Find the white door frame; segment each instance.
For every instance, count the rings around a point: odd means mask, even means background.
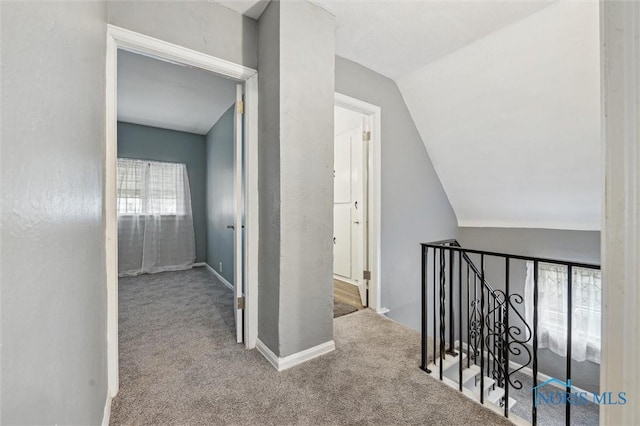
[[[379,313],[384,313],[389,311],[381,306],[380,257],[381,215],[381,107],[336,92],[334,105],[360,113],[368,117],[371,128],[363,130],[372,132],[369,149],[367,177],[368,183],[368,257],[366,261],[372,277],[369,281],[369,307]]]
[[[244,120],[245,148],[245,244],[244,273],[246,281],[244,318],[245,328],[245,344],[248,349],[256,346],[258,323],[257,309],[258,305],[258,174],[258,71],[222,59],[112,25],[107,25],[106,76],[106,129],[103,215],[105,219],[105,253],[107,292],[107,344],[108,380],[110,396],[114,397],[119,389],[118,354],[118,316],[117,213],[116,208],[117,186],[116,182],[117,142],[117,50],[121,49],[177,64],[183,64],[214,72],[236,81],[245,82],[245,116]]]

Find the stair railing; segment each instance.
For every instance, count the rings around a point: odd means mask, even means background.
[[[493,380],[492,388],[499,387],[505,390],[499,402],[505,417],[509,417],[509,388],[521,389],[524,385],[514,374],[530,365],[532,369],[532,389],[538,385],[538,267],[541,262],[566,266],[568,273],[568,317],[566,379],[571,380],[571,323],[572,303],[571,292],[572,268],[601,269],[598,265],[477,250],[463,248],[455,239],[422,243],[422,333],[421,368],[428,373],[433,373],[429,366],[439,368],[435,375],[443,381],[446,356],[458,357],[458,388],[463,392],[463,352],[466,356],[467,369],[473,365],[480,366],[479,377],[480,403],[485,404],[485,376]],[[521,312],[525,297],[510,290],[510,266],[512,260],[532,261],[534,266],[533,303],[533,324],[528,324]],[[504,259],[504,290],[495,288],[486,280],[485,261],[488,257]],[[532,424],[537,425],[537,411],[535,395],[532,391]],[[520,367],[510,368],[510,355],[520,357]],[[566,404],[565,419],[568,426],[571,418],[571,404]],[[469,255],[479,256],[479,268]],[[433,343],[430,351],[428,340],[429,333],[433,336]],[[433,363],[429,363],[429,354],[433,354]],[[458,335],[458,346],[456,349],[456,331]],[[532,351],[527,345],[532,341]],[[571,388],[567,387],[566,392],[570,394]],[[466,309],[466,320],[462,315]],[[429,292],[432,296],[429,304]]]

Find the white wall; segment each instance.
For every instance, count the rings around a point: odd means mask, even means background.
[[[398,84],[458,218],[460,226],[521,227],[598,230],[600,226],[601,183],[598,4],[594,1],[584,2],[559,2],[483,38],[398,80]]]

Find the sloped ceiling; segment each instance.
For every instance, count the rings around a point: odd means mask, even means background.
[[[118,51],[118,120],[132,123],[198,134],[206,134],[230,106],[234,104],[236,95],[236,83],[207,71],[174,64],[125,51]]]
[[[458,218],[459,226],[495,226],[598,230],[600,226],[601,192],[599,37],[598,6],[597,2],[560,2],[487,36],[431,64],[416,70],[396,80]]]
[[[547,6],[551,2],[545,1],[355,1],[316,0],[320,4],[336,15],[337,24],[336,33],[336,54],[359,63],[381,74],[394,79],[447,55],[480,38],[529,15]]]

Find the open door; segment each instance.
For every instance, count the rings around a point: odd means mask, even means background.
[[[237,342],[241,343],[244,339],[244,296],[243,257],[244,253],[243,246],[244,189],[243,180],[243,144],[244,140],[243,129],[243,116],[244,112],[243,95],[243,89],[242,85],[238,84],[236,94],[236,111],[234,125],[235,129],[234,136],[235,141],[234,148],[234,189],[235,201],[234,224],[234,300],[236,331]]]
[[[368,129],[365,117],[362,117],[362,123],[358,132],[358,137],[353,141],[352,154],[353,162],[357,164],[353,172],[353,181],[354,185],[353,196],[357,201],[355,205],[353,228],[353,235],[356,246],[356,269],[358,288],[360,295],[360,303],[364,306],[368,306],[367,293],[369,278],[368,266],[367,261],[369,257],[367,240],[369,219],[368,214],[369,209],[367,185],[367,173],[368,167],[367,160],[369,156],[368,148],[371,137],[371,133]]]
[[[368,221],[367,210],[366,174],[367,166],[367,138],[369,133],[364,131],[366,123],[364,121],[351,130],[335,137],[334,152],[334,268],[334,277],[341,281],[357,286],[362,306],[367,306],[367,286],[368,278],[366,270],[367,248],[366,238]]]
[[[356,148],[354,148],[354,160],[359,162],[358,172],[358,176],[354,178],[357,186],[356,193],[361,201],[356,212],[356,225],[354,231],[356,239],[358,258],[358,265],[361,275],[358,280],[358,286],[361,302],[363,306],[368,306],[368,283],[370,279],[370,275],[368,261],[369,256],[368,251],[368,229],[369,223],[368,212],[369,208],[368,199],[368,172],[369,147],[371,135],[366,117],[363,117],[360,132],[361,138]]]

